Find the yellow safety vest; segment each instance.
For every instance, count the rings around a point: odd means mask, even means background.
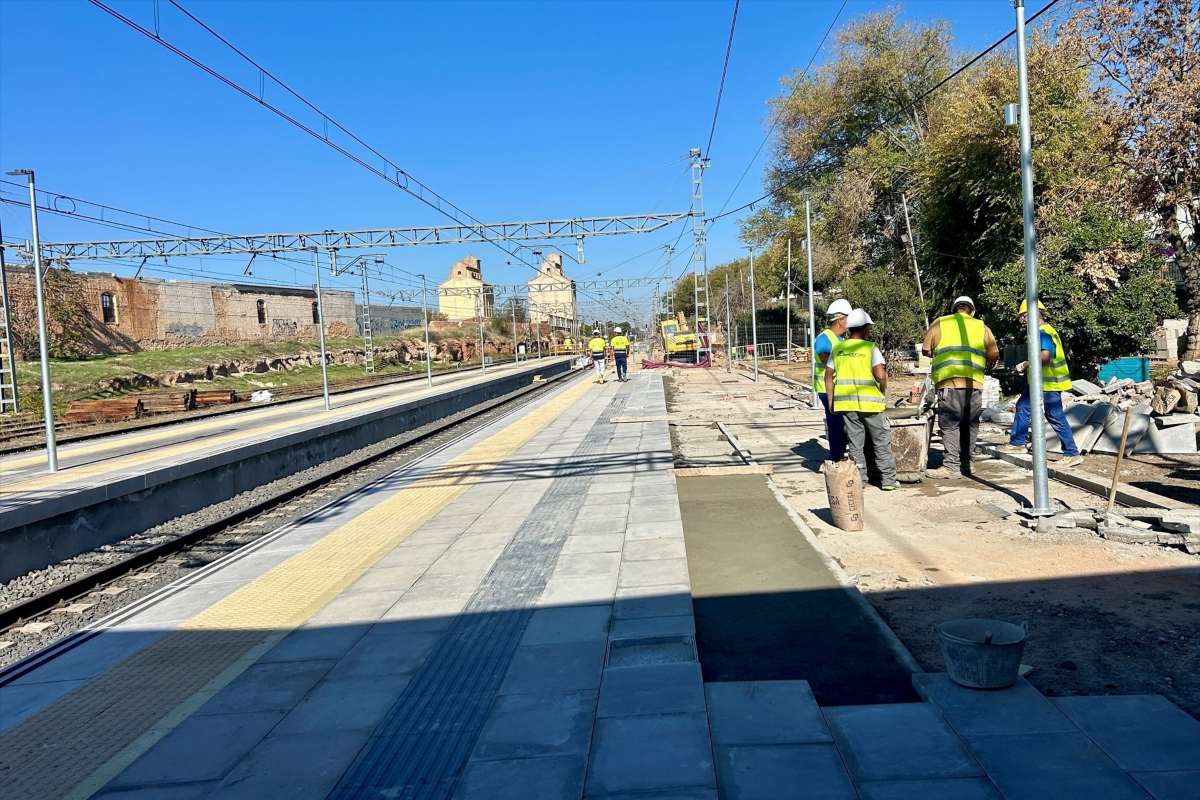
[[[986,336],[983,322],[965,314],[957,313],[941,317],[938,321],[940,329],[940,339],[932,355],[932,379],[935,385],[952,378],[966,378],[982,383],[985,377],[986,361]]]
[[[1069,391],[1072,387],[1069,369],[1062,340],[1055,329],[1047,323],[1041,323],[1040,330],[1052,337],[1056,350],[1056,355],[1051,361],[1042,367],[1042,383],[1043,391]]]
[[[613,349],[614,355],[626,355],[629,347],[629,339],[623,335],[616,335],[609,341]]]
[[[605,353],[606,341],[601,337],[594,337],[589,340],[588,345],[589,349],[593,355]]]
[[[874,377],[871,362],[875,345],[870,340],[846,339],[835,344],[831,357],[835,373],[833,407],[834,412],[858,411],[863,412],[881,412],[885,410],[885,396]]]
[[[813,390],[819,394],[825,394],[824,368],[819,365],[816,358],[815,350],[814,348],[813,361]],[[835,346],[839,342],[843,340],[830,329],[826,328],[817,336],[826,335]],[[826,361],[827,366],[832,363],[832,354],[831,352]]]
[[[563,344],[564,349],[569,352],[573,349],[573,343],[571,339],[567,337]]]

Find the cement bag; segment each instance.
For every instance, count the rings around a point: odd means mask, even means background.
[[[842,530],[859,531],[863,529],[863,489],[859,469],[853,460],[845,459],[838,462],[824,461],[822,468],[825,478],[829,506],[834,524]]]

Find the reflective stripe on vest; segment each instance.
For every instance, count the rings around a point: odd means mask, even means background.
[[[1050,324],[1043,323],[1039,326],[1041,331],[1049,335],[1054,343],[1056,350],[1056,356],[1048,363],[1042,366],[1042,383],[1043,391],[1069,391],[1072,387],[1069,369],[1062,341],[1056,330]]]
[[[986,340],[985,327],[982,321],[960,313],[941,317],[938,321],[940,334],[939,341],[932,354],[932,379],[935,385],[952,378],[966,378],[982,383],[985,377],[986,359]]]
[[[588,346],[593,355],[599,354],[603,354],[606,346],[605,340],[599,337],[595,337],[589,340]]]
[[[835,373],[833,407],[834,412],[860,411],[865,412],[882,412],[885,408],[885,397],[874,377],[871,362],[875,346],[871,341],[848,339],[835,344],[831,357]]]
[[[610,342],[614,352],[614,355],[626,355],[628,350],[629,344],[628,338],[623,335],[617,335],[612,338]]]
[[[813,368],[813,388],[816,393],[825,395],[824,367],[821,367],[817,362],[814,349]],[[842,339],[830,329],[826,327],[818,337],[825,334],[834,346]],[[826,365],[832,363],[832,353],[827,358]]]

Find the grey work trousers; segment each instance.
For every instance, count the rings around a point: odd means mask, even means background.
[[[971,469],[971,458],[975,447],[977,434],[982,411],[982,391],[972,388],[943,388],[938,390],[938,421],[942,436],[944,452],[943,466],[950,471],[958,471],[969,476]]]
[[[851,411],[839,413],[843,418],[848,452],[859,468],[863,484],[868,484],[868,471],[865,450],[866,441],[870,440],[876,466],[881,473],[881,486],[897,485],[895,460],[891,445],[890,425],[887,415],[881,412],[867,412]]]

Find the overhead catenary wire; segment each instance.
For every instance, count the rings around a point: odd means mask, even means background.
[[[730,26],[724,58],[722,71],[715,103],[710,130],[704,152],[705,159],[709,157],[715,132],[731,55],[740,4],[740,0],[735,0],[731,18]]]

